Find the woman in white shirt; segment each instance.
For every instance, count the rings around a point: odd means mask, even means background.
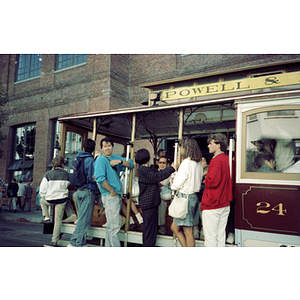
[[[188,198],[188,212],[185,218],[183,219],[174,218],[170,229],[174,232],[180,243],[184,247],[195,247],[195,240],[193,234],[193,220],[198,199],[196,193],[200,191],[203,173],[203,169],[201,163],[202,154],[197,142],[193,139],[187,139],[179,143],[181,153],[183,160],[173,181],[171,189],[178,191],[177,197],[181,197]]]

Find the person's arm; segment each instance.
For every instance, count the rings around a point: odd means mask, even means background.
[[[219,164],[216,160],[215,162],[212,160],[209,166],[207,174],[205,180],[205,186],[209,187],[210,188],[216,188],[220,183],[222,178],[221,177],[221,169]]]
[[[158,183],[163,180],[169,177],[175,170],[172,166],[171,166],[163,170],[159,171],[157,169],[147,168],[145,174],[146,178],[151,182],[154,183]]]
[[[124,166],[124,171],[127,166],[130,169],[134,168],[134,164],[132,160],[130,158],[128,161],[125,159],[121,157],[119,159],[115,159],[110,161],[110,164],[112,167],[119,164],[123,166]]]
[[[46,178],[44,177],[41,182],[40,187],[39,193],[42,198],[45,198],[47,192],[48,186],[48,182]]]
[[[113,197],[117,196],[117,194],[113,189],[108,183],[106,180],[105,182],[104,182],[101,184],[105,189],[109,191],[111,196]]]
[[[87,171],[88,177],[88,181],[91,183],[95,182],[94,169],[94,159],[91,157],[88,162],[87,167],[88,171],[87,169],[88,173]]]
[[[97,183],[102,185],[106,180],[106,165],[108,162],[107,160],[107,163],[105,159],[102,159],[102,156],[99,156],[94,163],[94,174],[95,180]]]
[[[175,177],[172,183],[171,184],[171,189],[174,190],[180,190],[183,186],[188,177],[188,175],[189,169],[188,171],[189,164],[189,160],[184,160],[181,164]]]

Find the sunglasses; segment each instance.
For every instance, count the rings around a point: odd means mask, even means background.
[[[157,162],[160,164],[168,164],[165,162]]]

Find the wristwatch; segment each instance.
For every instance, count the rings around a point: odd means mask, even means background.
[[[121,165],[123,165],[123,160],[121,160]]]

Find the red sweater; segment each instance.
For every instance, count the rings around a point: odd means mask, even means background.
[[[232,199],[232,180],[230,176],[229,161],[228,155],[221,153],[213,158],[210,162],[206,178],[204,183],[205,187],[201,203],[201,210],[216,209],[224,207],[229,206]]]

